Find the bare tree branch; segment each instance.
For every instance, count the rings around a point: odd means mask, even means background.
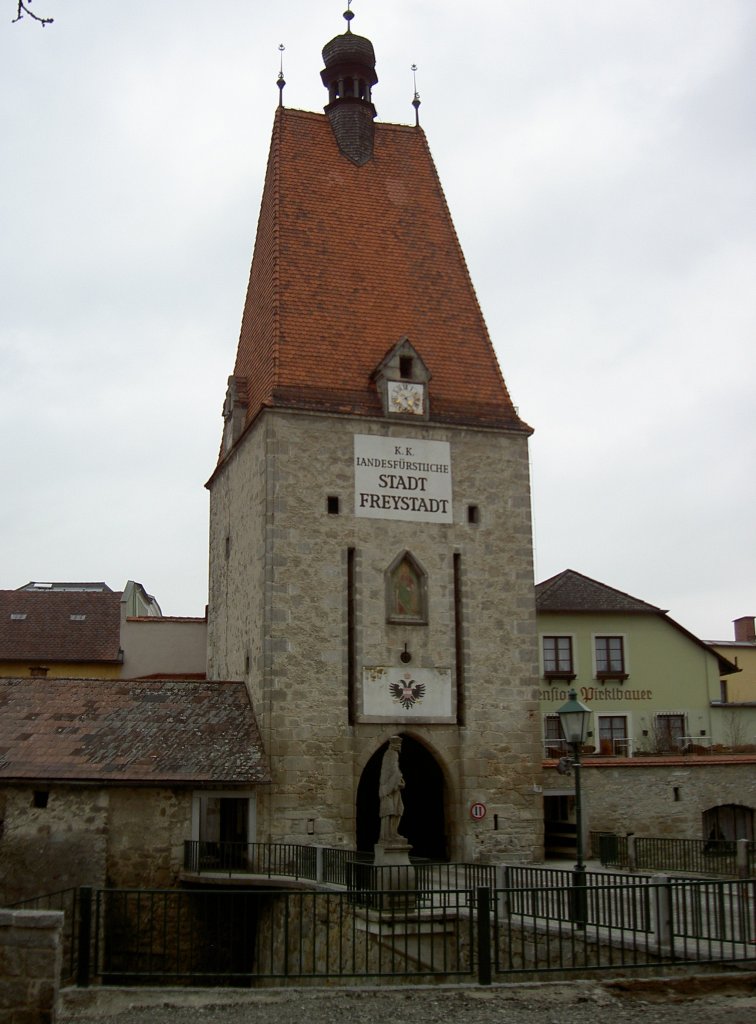
[[[43,27],[47,24],[53,23],[54,19],[39,16],[32,11],[29,6],[34,0],[17,0],[17,17],[11,21],[15,23],[23,19],[25,14],[42,25]]]

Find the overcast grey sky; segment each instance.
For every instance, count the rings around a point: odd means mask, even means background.
[[[504,374],[519,412],[536,430],[531,447],[537,580],[570,567],[671,611],[673,618],[704,639],[730,639],[732,618],[756,612],[756,285],[756,2],[742,0],[355,0],[355,29],[374,41],[380,81],[373,95],[382,121],[412,122],[412,62],[418,65],[421,116]],[[202,614],[207,597],[207,480],[217,458],[226,378],[232,370],[275,105],[279,42],[285,43],[286,105],[320,111],[326,99],[319,77],[322,44],[344,29],[341,0],[34,0],[34,10],[55,17],[54,25],[11,24],[16,0],[0,0],[0,93],[3,157],[0,164],[0,588],[16,588],[29,580],[102,579],[118,590],[130,577],[144,583],[168,614]]]

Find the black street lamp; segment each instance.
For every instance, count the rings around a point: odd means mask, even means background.
[[[575,802],[577,862],[573,870],[573,882],[572,917],[578,928],[585,928],[587,912],[586,871],[583,855],[582,808],[581,797],[581,765],[580,754],[585,738],[591,710],[579,701],[575,690],[571,689],[568,694],[568,700],[558,711],[563,736],[572,749],[575,774]]]

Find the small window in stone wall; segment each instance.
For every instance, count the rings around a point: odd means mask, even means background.
[[[420,564],[409,551],[404,551],[392,562],[386,572],[386,618],[389,623],[404,624],[426,624],[428,620],[427,593],[427,575]]]
[[[33,793],[33,807],[43,809],[48,806],[49,796],[49,792],[45,790],[35,790]]]

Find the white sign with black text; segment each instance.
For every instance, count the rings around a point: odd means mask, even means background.
[[[446,523],[452,523],[452,488],[450,443],[446,442],[387,437],[374,435],[354,435],[355,515],[360,517]]]

